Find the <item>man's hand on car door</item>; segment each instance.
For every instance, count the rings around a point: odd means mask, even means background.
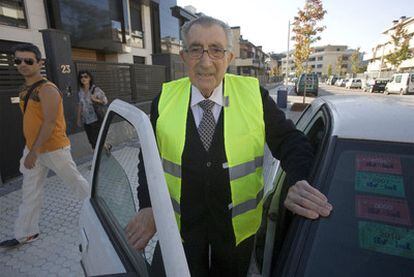
[[[155,235],[156,229],[152,208],[145,208],[141,210],[131,219],[126,228],[126,234],[129,244],[135,249],[140,251],[144,249],[148,243],[150,239]]]

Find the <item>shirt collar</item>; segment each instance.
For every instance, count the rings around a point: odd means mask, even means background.
[[[223,106],[223,95],[222,88],[223,82],[221,82],[213,91],[211,95],[208,99],[212,101],[221,106]],[[193,85],[192,84],[191,101],[191,107],[195,106],[196,105],[200,102],[206,99],[204,97],[201,93],[198,88]]]

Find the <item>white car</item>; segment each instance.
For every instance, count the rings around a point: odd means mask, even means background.
[[[273,191],[265,198],[263,223],[256,239],[256,260],[262,276],[333,276],[337,277],[394,276],[413,276],[414,266],[414,123],[411,117],[414,113],[414,100],[406,97],[396,97],[392,99],[382,96],[348,96],[325,96],[317,99],[304,111],[296,126],[308,136],[315,149],[315,161],[309,181],[325,195],[333,206],[333,211],[329,217],[316,220],[309,220],[293,215],[284,208],[283,204],[289,185],[285,174],[282,169],[278,170]]]
[[[402,95],[406,94],[410,94],[414,93],[414,73],[397,73],[392,76],[391,81],[386,84],[384,94],[394,93]]]
[[[288,187],[286,175],[280,167],[276,173],[278,162],[271,158],[267,150],[265,157],[265,196],[263,222],[258,234],[250,272],[264,276],[395,276],[410,276],[414,269],[414,169],[414,124],[410,117],[414,112],[414,99],[403,97],[332,96],[317,98],[301,116],[296,126],[307,135],[314,147],[316,156],[310,182],[323,192],[335,207],[330,217],[317,220],[309,220],[289,214],[284,207],[283,203]],[[80,220],[82,263],[86,276],[112,274],[120,276],[190,276],[174,215],[152,129],[147,115],[131,105],[116,99],[110,106],[101,130],[94,158],[91,197],[84,202]],[[139,207],[137,198],[139,155],[143,155],[146,176],[139,175],[147,180],[158,233],[143,252],[137,252],[128,245],[124,229]],[[110,150],[105,145],[113,145]]]
[[[348,89],[355,88],[359,88],[359,90],[362,86],[362,82],[361,79],[357,78],[352,78],[350,79],[346,82],[345,87]]]

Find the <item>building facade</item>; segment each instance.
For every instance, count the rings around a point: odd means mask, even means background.
[[[304,63],[304,67],[308,66],[310,72],[314,72],[323,77],[327,76],[329,71],[333,74],[341,76],[344,76],[352,73],[352,69],[351,56],[357,50],[350,49],[345,45],[327,45],[323,46],[317,46],[312,48],[312,51],[307,62]],[[294,75],[296,68],[294,62],[294,55],[293,57],[294,50],[289,52],[289,67],[288,69],[289,75]],[[287,57],[283,57],[282,60],[282,73],[286,73]],[[362,61],[362,55],[360,55],[359,60]]]
[[[237,27],[231,27],[233,36],[233,44],[234,60],[230,63],[229,70],[232,73],[240,75],[244,75],[257,77],[261,82],[266,81],[270,73],[270,65],[269,63],[270,59],[269,55],[264,52],[261,46],[257,46],[252,43],[248,40],[243,38],[240,27],[236,26]]]
[[[408,17],[403,16],[397,20],[394,20],[391,27],[387,28],[383,33],[379,43],[372,48],[371,51],[364,56],[364,60],[368,62],[367,71],[367,75],[371,77],[384,77],[386,78],[391,77],[392,73],[397,70],[403,72],[414,71],[414,57],[406,60],[401,63],[398,68],[393,68],[393,66],[387,62],[385,56],[395,51],[395,48],[392,42],[392,38],[391,36],[395,34],[395,31],[398,26],[402,26],[402,27],[410,37],[409,42],[409,48],[412,54],[414,51],[414,17]]]

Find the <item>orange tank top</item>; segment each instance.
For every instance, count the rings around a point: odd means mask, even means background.
[[[40,99],[38,95],[39,91],[46,86],[51,86],[55,88],[59,91],[55,84],[49,81],[45,82],[34,89],[28,101],[27,108],[23,115],[23,132],[26,142],[26,146],[31,150],[32,147],[38,135],[44,119]],[[56,124],[50,136],[39,149],[39,153],[50,152],[70,145],[70,141],[67,136],[66,131],[66,125],[63,107],[63,101],[61,97],[59,104],[58,112],[56,120]],[[24,99],[29,87],[25,87],[20,93],[20,107],[23,113]]]

